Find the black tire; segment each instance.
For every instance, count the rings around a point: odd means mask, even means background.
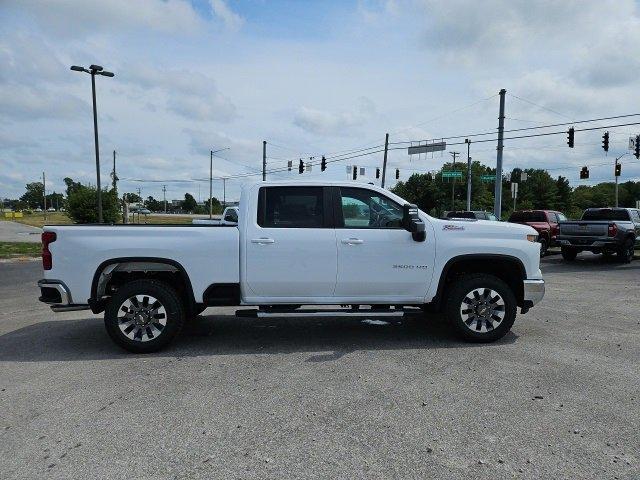
[[[621,263],[630,263],[633,259],[634,255],[635,239],[633,238],[627,238],[624,243],[622,247],[617,251],[617,256]]]
[[[487,274],[470,274],[457,280],[449,290],[445,307],[445,311],[448,323],[459,337],[465,341],[472,342],[491,342],[502,338],[511,328],[515,320],[517,311],[517,303],[514,293],[506,283],[497,277]],[[480,303],[492,303],[492,294],[487,295],[491,290],[499,296],[493,296],[493,300],[500,297],[498,302],[502,301],[502,309],[498,310],[498,305],[493,305],[497,308],[494,313],[503,312],[503,316],[497,324],[493,326],[494,319],[482,319],[474,313],[465,313],[465,307],[470,307],[469,300],[475,298],[488,300]],[[474,291],[483,292],[477,297],[473,296]],[[465,315],[473,316],[471,319]],[[490,329],[488,323],[492,322]],[[480,327],[483,331],[478,331]],[[478,308],[482,308],[481,304]]]
[[[168,345],[183,327],[185,316],[185,308],[176,291],[168,285],[160,281],[144,279],[131,282],[121,286],[106,306],[104,318],[107,332],[114,342],[124,349],[134,353],[148,353],[157,351]],[[137,317],[133,312],[139,312],[141,306],[147,313],[148,323],[138,323]],[[161,306],[154,309],[156,302],[150,303],[154,297]],[[143,301],[130,302],[137,296],[141,296]],[[141,314],[140,322],[144,321],[145,315]],[[134,303],[139,303],[137,308]],[[161,325],[163,320],[165,324]]]
[[[541,258],[545,256],[546,255],[548,250],[549,244],[548,240],[544,237],[539,238],[540,248],[540,256]]]
[[[569,261],[573,261],[575,260],[578,253],[578,250],[577,250],[573,248],[566,247],[562,247],[561,249],[561,253],[564,260]]]

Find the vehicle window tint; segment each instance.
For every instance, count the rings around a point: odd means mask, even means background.
[[[401,228],[403,213],[401,206],[397,203],[373,191],[356,188],[340,188],[342,213],[345,228]]]
[[[449,218],[455,219],[456,218],[463,218],[474,219],[479,218],[476,214],[475,212],[469,211],[452,211],[447,213],[446,217]]]
[[[262,187],[260,191],[258,206],[258,224],[265,228],[322,228],[324,224],[323,199],[323,187]]]
[[[632,210],[631,212],[632,220],[636,223],[640,223],[640,213],[636,210]]]
[[[557,214],[558,220],[559,221],[567,221],[567,217],[563,214],[558,212]]]
[[[488,216],[488,220],[495,221],[497,221],[497,217],[495,215],[488,213],[487,216]]]
[[[583,214],[582,220],[588,220],[601,221],[610,220],[629,221],[630,218],[627,210],[601,209],[595,209],[593,210],[586,210]]]
[[[546,222],[547,220],[544,212],[536,211],[523,211],[519,212],[514,212],[509,218],[508,222]]]

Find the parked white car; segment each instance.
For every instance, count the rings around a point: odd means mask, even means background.
[[[535,230],[523,225],[462,219],[441,220],[431,217],[394,194],[376,186],[342,182],[328,183],[302,182],[293,183],[267,182],[243,187],[237,225],[191,225],[181,226],[137,225],[91,226],[79,225],[45,226],[42,234],[44,277],[39,283],[41,299],[56,311],[90,309],[95,313],[104,312],[106,329],[115,343],[132,352],[150,352],[166,346],[180,330],[186,318],[197,314],[209,305],[258,306],[254,311],[239,310],[240,314],[288,316],[319,315],[399,315],[420,309],[443,311],[456,332],[465,340],[477,342],[493,341],[505,335],[514,323],[518,306],[523,314],[543,298],[545,285],[539,266],[539,247]],[[295,310],[301,305],[350,305],[347,310]]]

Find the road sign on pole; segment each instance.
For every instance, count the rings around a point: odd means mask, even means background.
[[[495,175],[491,174],[492,175],[481,175],[480,179],[484,182],[491,182],[495,181]]]
[[[454,178],[461,179],[462,177],[462,171],[443,171],[442,174],[442,178]]]
[[[435,142],[435,143],[413,146],[408,147],[408,154],[412,155],[446,150],[446,142]]]

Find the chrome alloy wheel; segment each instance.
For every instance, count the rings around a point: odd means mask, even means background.
[[[505,303],[503,298],[494,290],[487,288],[478,288],[469,292],[462,301],[460,309],[461,318],[468,328],[477,333],[485,333],[493,330],[499,326],[505,316]]]
[[[148,295],[136,295],[129,298],[122,303],[118,311],[118,325],[123,334],[131,340],[145,342],[156,338],[161,335],[167,323],[167,316],[165,308],[155,297]]]

